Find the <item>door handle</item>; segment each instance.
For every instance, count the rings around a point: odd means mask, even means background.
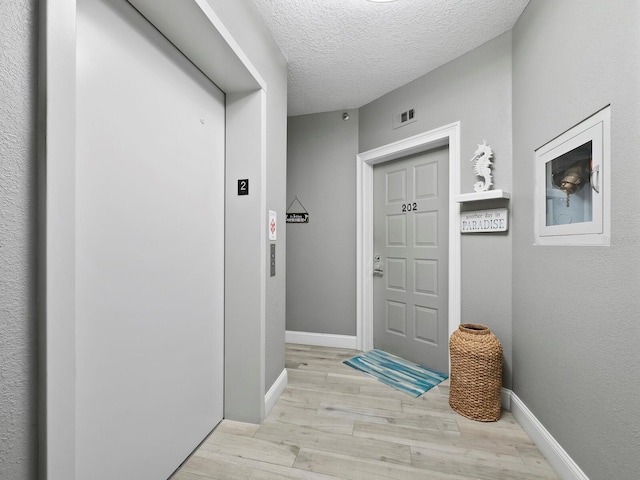
[[[595,165],[597,166],[591,171],[591,179],[590,179],[592,186],[593,190],[597,193],[600,193],[600,172],[599,165]]]
[[[373,273],[374,275],[381,276],[383,275],[383,269],[380,267],[376,267],[375,269],[374,267]]]

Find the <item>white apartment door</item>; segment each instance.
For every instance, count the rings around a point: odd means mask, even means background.
[[[223,93],[132,7],[125,0],[78,0],[76,115],[77,120],[76,219],[76,479],[109,480],[117,479],[156,480],[168,477],[223,417],[224,228],[224,188],[225,110]]]
[[[374,347],[378,348],[444,373],[448,372],[448,147],[442,147],[377,165],[374,169],[374,314]]]

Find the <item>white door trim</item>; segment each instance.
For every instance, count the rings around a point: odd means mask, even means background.
[[[449,301],[448,332],[449,336],[459,327],[461,315],[461,240],[458,228],[460,216],[459,206],[453,199],[459,194],[460,176],[460,121],[448,125],[361,153],[357,155],[357,272],[356,325],[357,349],[367,351],[373,347],[373,167],[378,164],[404,157],[416,153],[447,145],[449,149]]]

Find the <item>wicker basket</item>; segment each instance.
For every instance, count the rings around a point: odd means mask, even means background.
[[[474,324],[462,324],[451,336],[449,344],[451,363],[449,404],[457,413],[474,420],[486,422],[499,420],[501,413],[501,391],[502,383],[503,351],[499,340],[492,334],[487,326]]]

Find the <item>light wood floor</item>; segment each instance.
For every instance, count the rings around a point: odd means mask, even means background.
[[[493,423],[474,422],[457,414],[448,406],[448,387],[446,382],[415,399],[341,363],[359,352],[350,350],[288,345],[286,355],[289,384],[262,426],[224,421],[219,426],[173,477],[172,480],[245,479],[339,479],[522,480],[557,479],[555,473],[509,412],[504,412],[500,421]]]

